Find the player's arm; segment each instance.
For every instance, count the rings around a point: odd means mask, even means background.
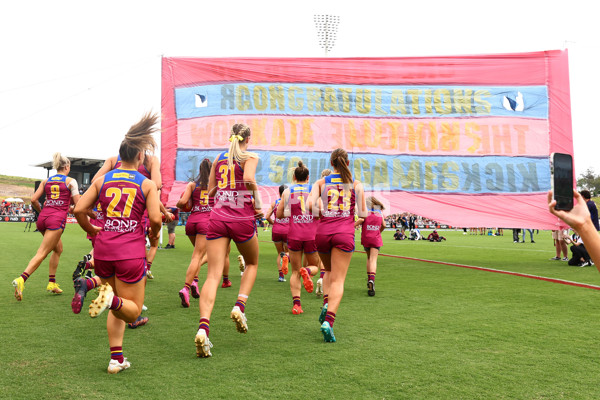
[[[157,239],[159,237],[160,231],[162,227],[162,217],[160,207],[160,203],[158,195],[158,191],[155,183],[151,180],[145,179],[142,184],[142,189],[145,195],[146,199],[146,208],[148,212],[148,216],[150,223],[150,237],[153,239]]]
[[[116,164],[117,160],[117,159],[116,155],[105,160],[105,161],[103,165],[97,173],[96,173],[92,179],[92,183],[97,179],[112,170]]]
[[[103,228],[90,224],[88,216],[88,212],[98,200],[100,189],[104,181],[104,176],[102,175],[95,181],[92,184],[85,193],[84,193],[76,204],[73,212],[81,228],[91,236],[97,235]]]
[[[386,221],[384,217],[383,216],[382,214],[382,220],[380,228],[380,233],[383,232],[386,228]]]
[[[216,157],[211,166],[211,169],[209,175],[208,189],[208,193],[209,197],[214,197],[216,193],[217,189],[216,170],[216,165],[219,157]]]
[[[289,188],[284,190],[282,194],[282,199],[279,203],[276,212],[276,217],[280,219],[285,217],[286,216],[290,216],[291,214],[289,202],[290,192]]]
[[[325,181],[322,177],[314,183],[308,198],[307,206],[309,211],[315,218],[319,217],[321,206],[322,208],[322,202],[320,198],[321,194],[321,188],[323,184],[324,186]]]
[[[160,191],[162,187],[162,177],[160,169],[160,162],[157,156],[152,156],[150,166],[150,173],[151,179],[156,185],[158,191]]]
[[[243,179],[247,190],[251,192],[254,199],[254,204],[255,214],[262,214],[262,200],[258,189],[258,185],[255,178],[256,169],[258,164],[258,158],[252,157],[245,161],[243,168],[244,168]]]
[[[77,203],[81,196],[79,192],[78,184],[76,180],[71,178],[68,178],[69,180],[65,182],[67,187],[70,191],[71,197],[71,205],[69,211],[71,213],[73,213],[74,209],[74,207]]]
[[[356,204],[357,214],[359,218],[366,218],[368,215],[368,211],[366,205],[366,200],[362,183],[359,181],[354,181],[354,188],[356,196]]]
[[[182,194],[176,205],[178,208],[183,209],[186,207],[191,199],[192,194],[195,187],[195,183],[193,182],[189,182],[186,187],[186,188]]]
[[[47,182],[47,179],[40,184],[31,199],[31,203],[34,209],[39,213],[41,212],[41,205],[39,201],[44,192],[44,189]]]
[[[275,202],[273,202],[268,211],[265,217],[265,218],[271,225],[275,222],[274,221],[272,217],[273,213],[275,210]]]

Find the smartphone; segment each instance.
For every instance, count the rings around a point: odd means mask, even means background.
[[[571,210],[573,207],[573,160],[571,155],[562,153],[552,153],[551,158],[551,165],[552,183],[553,197],[556,202],[555,210]]]

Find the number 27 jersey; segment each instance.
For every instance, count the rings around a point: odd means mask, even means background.
[[[104,225],[96,240],[94,250],[95,258],[106,261],[111,261],[141,258],[145,257],[145,233],[142,221],[144,212],[146,208],[146,200],[142,190],[142,183],[146,178],[137,171],[131,170],[116,169],[109,172],[105,175],[103,184],[99,194],[99,200],[104,211]]]

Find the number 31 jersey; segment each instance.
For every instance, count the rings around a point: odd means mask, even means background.
[[[104,178],[104,182],[100,191],[99,198],[104,215],[104,225],[96,240],[94,250],[95,258],[106,261],[111,261],[141,258],[145,257],[145,233],[142,221],[144,212],[146,208],[146,200],[142,190],[142,183],[146,178],[137,171],[120,169],[116,169],[107,173]]]
[[[216,162],[215,170],[217,186],[217,191],[214,197],[214,206],[210,218],[214,220],[223,221],[234,221],[254,219],[254,210],[252,193],[247,189],[243,179],[244,171],[238,163],[234,162],[231,169],[228,164],[228,153],[226,152],[220,154]]]

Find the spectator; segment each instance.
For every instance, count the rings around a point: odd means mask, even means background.
[[[428,235],[427,240],[429,240],[431,242],[441,242],[443,239],[445,242],[446,238],[444,237],[439,235],[436,229],[433,232]]]
[[[590,217],[595,228],[599,232],[600,228],[598,217],[598,211],[595,202],[591,200],[591,195],[589,191],[587,190],[582,190],[580,193],[583,198],[585,201],[588,209],[590,213]]]
[[[563,256],[562,260],[565,261],[569,260],[567,256],[568,250],[567,245],[564,239],[569,235],[565,230],[553,230],[552,233],[553,242],[556,250],[556,256],[549,260],[561,260],[561,252]]]
[[[568,260],[568,265],[575,266],[584,267],[589,266],[593,264],[580,236],[575,232],[572,237],[565,237],[564,241],[567,245],[571,244],[570,249],[572,253],[572,258]]]
[[[409,240],[422,240],[423,238],[421,234],[419,229],[415,228],[416,229],[411,230]]]
[[[168,237],[168,243],[165,247],[165,249],[174,249],[175,247],[174,243],[176,238],[175,229],[178,224],[179,220],[179,209],[176,207],[169,207],[167,210],[173,214],[173,220],[167,223]]]
[[[396,229],[396,231],[393,236],[395,240],[402,240],[406,239],[406,236],[399,230],[401,229]]]

